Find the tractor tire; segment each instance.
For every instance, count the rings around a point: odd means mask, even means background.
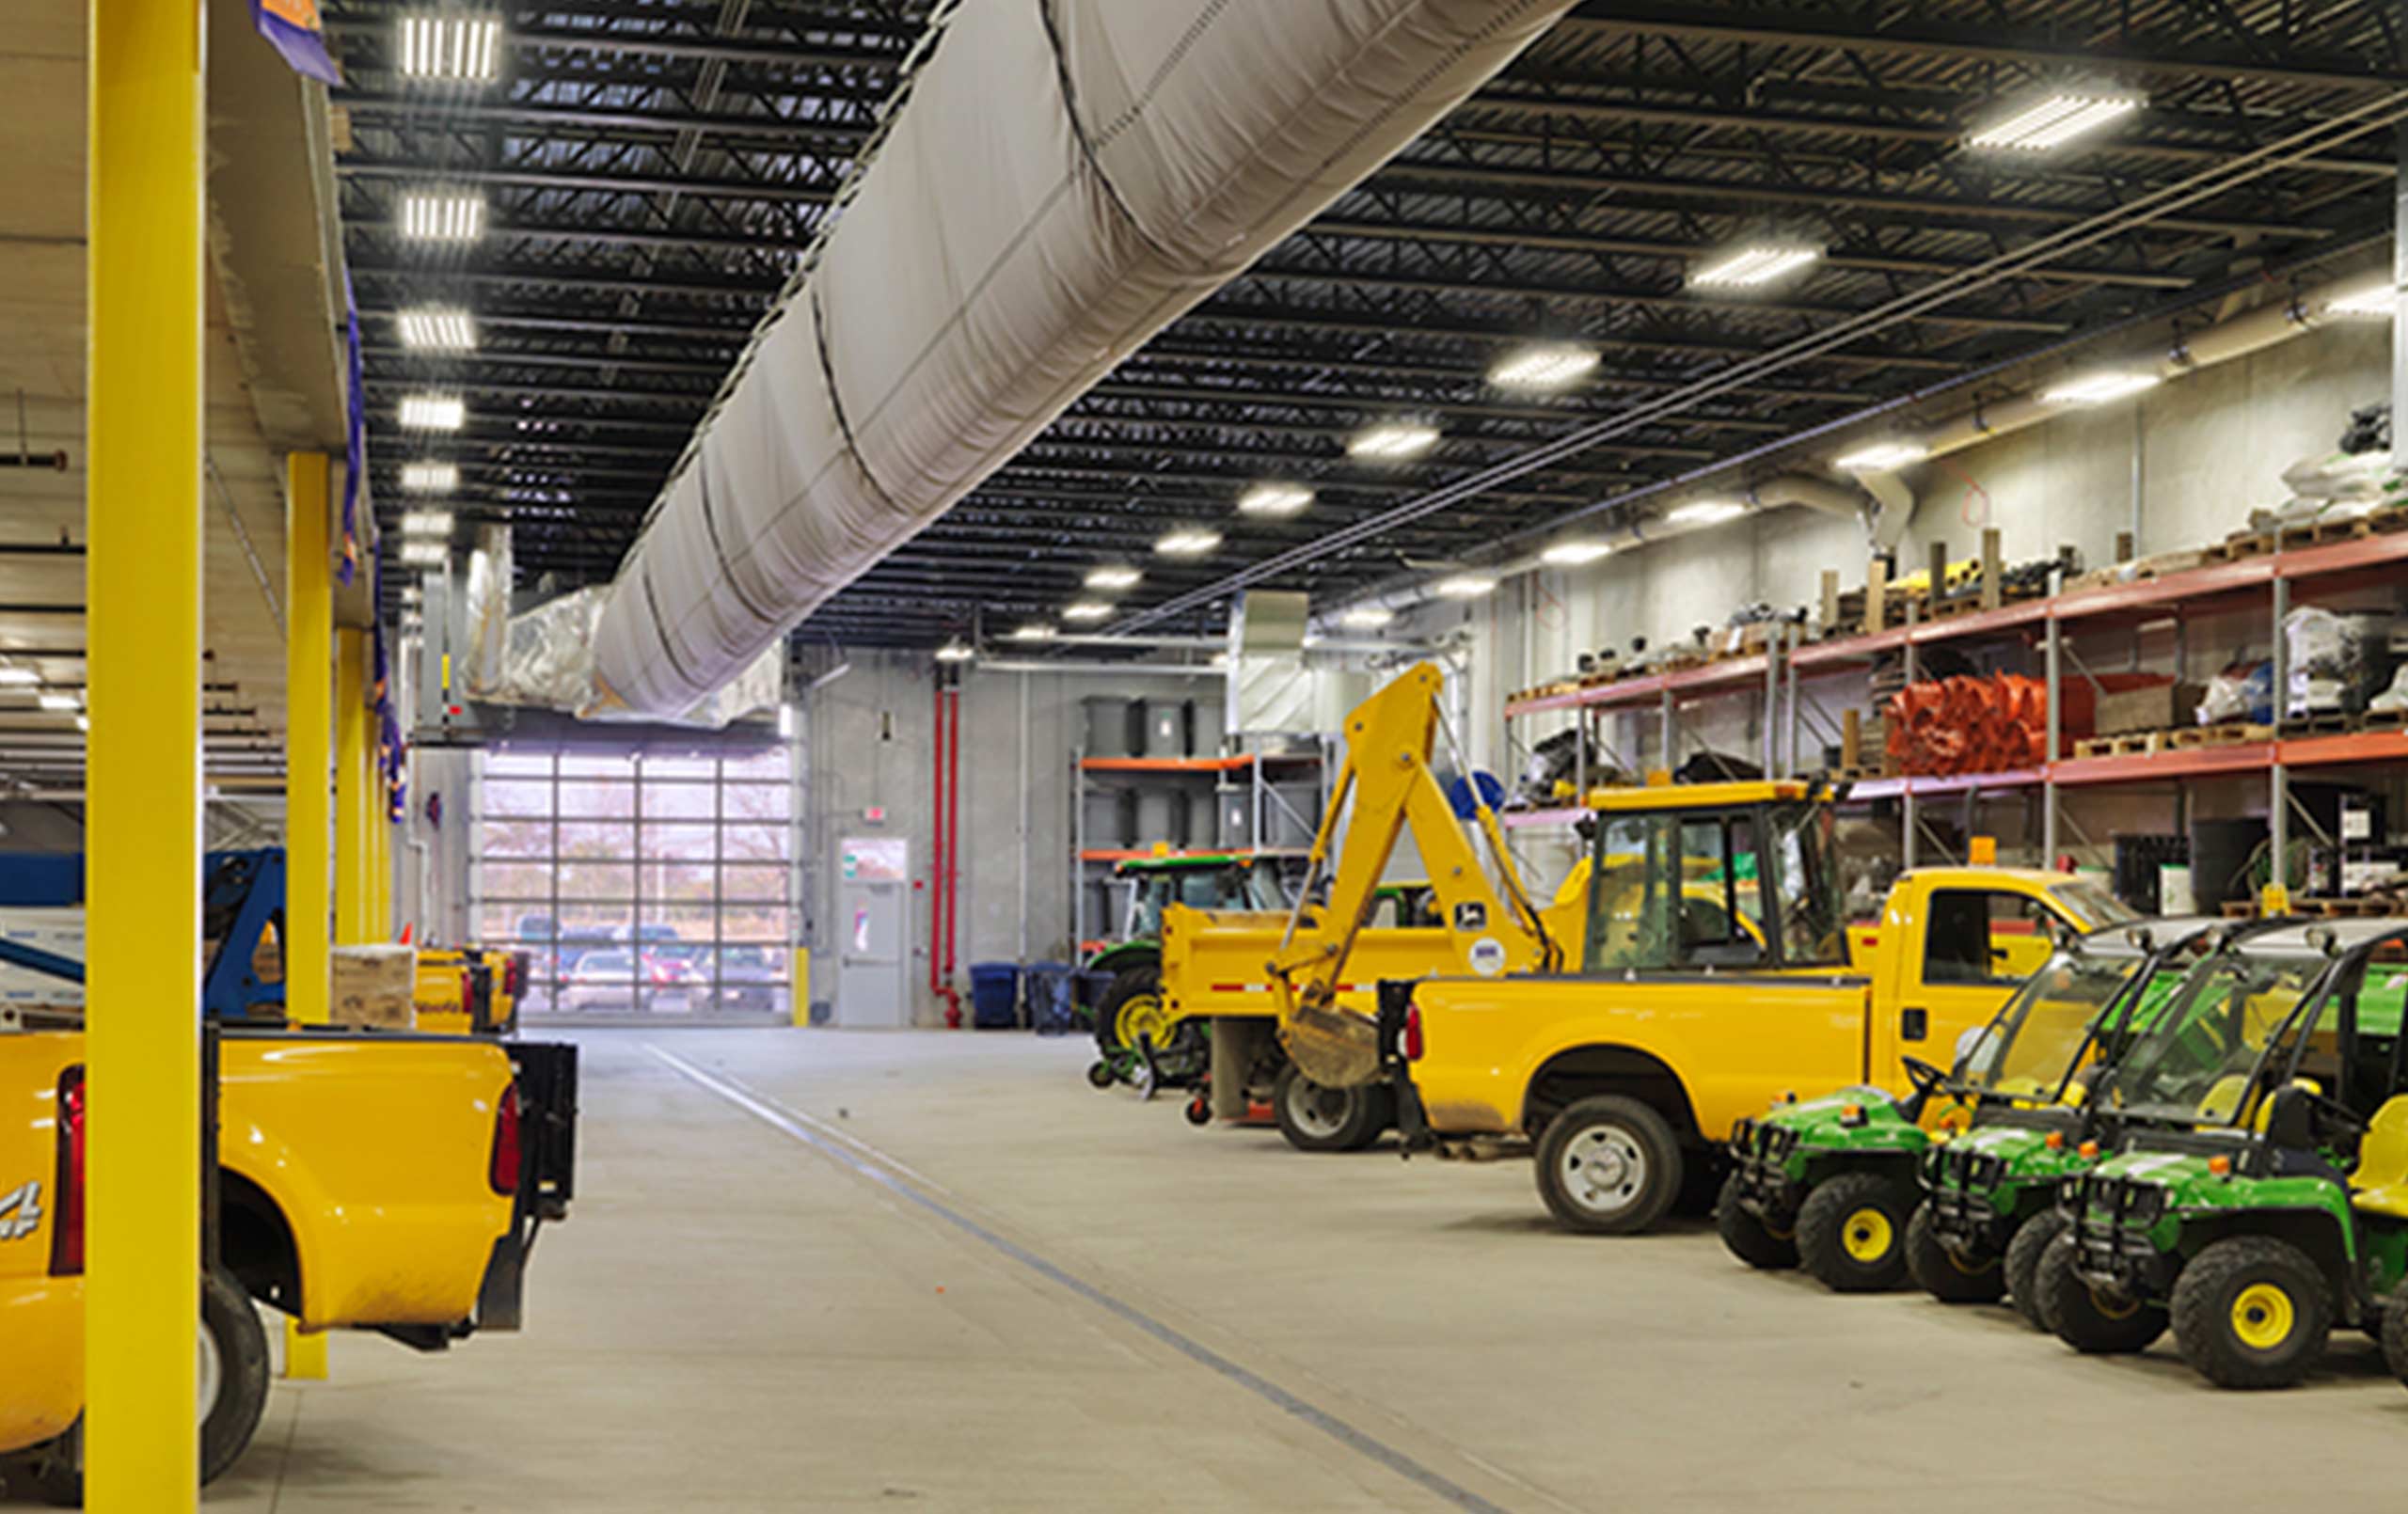
[[[2408,1385],[2408,1288],[2394,1291],[2384,1309],[2382,1316],[2380,1340],[2386,1364],[2404,1385]]]
[[[1684,1155],[1671,1127],[1656,1109],[1633,1097],[1600,1095],[1576,1101],[1549,1120],[1537,1144],[1536,1177],[1542,1198],[1557,1221],[1567,1229],[1587,1234],[1632,1234],[1649,1229],[1675,1201],[1684,1183]]]
[[[1161,986],[1159,960],[1149,960],[1123,968],[1115,974],[1097,1007],[1094,1034],[1099,1050],[1107,1065],[1117,1066],[1124,1059],[1134,1057],[1137,1049],[1119,1034],[1118,1022],[1122,1010],[1132,1000],[1159,995]]]
[[[1917,1201],[1914,1188],[1876,1173],[1846,1173],[1816,1186],[1800,1206],[1796,1238],[1804,1270],[1836,1292],[1874,1292],[1897,1288],[1908,1280],[1906,1235]]]
[[[1337,1090],[1316,1084],[1291,1064],[1282,1068],[1275,1084],[1272,1102],[1278,1129],[1291,1146],[1307,1153],[1355,1151],[1369,1147],[1392,1122],[1391,1100],[1386,1088],[1370,1084]]]
[[[1735,1173],[1724,1182],[1715,1213],[1718,1232],[1730,1253],[1754,1269],[1768,1270],[1796,1269],[1799,1259],[1794,1232],[1776,1232],[1759,1217],[1744,1207],[1737,1197],[1740,1176]]]
[[[2065,1231],[2068,1221],[2052,1207],[2032,1216],[2017,1228],[2006,1249],[2004,1266],[2008,1301],[2036,1329],[2053,1333],[2054,1325],[2043,1317],[2037,1278],[2040,1260],[2049,1243]]]
[[[2164,1306],[2137,1301],[2120,1305],[2100,1299],[2072,1270],[2078,1249],[2071,1233],[2059,1233],[2045,1248],[2036,1273],[2036,1288],[2043,1317],[2062,1341],[2083,1354],[2132,1354],[2143,1350],[2165,1332],[2169,1320]]]
[[[2005,1294],[2007,1285],[2003,1259],[1994,1255],[1978,1267],[1968,1268],[1958,1255],[1941,1244],[1936,1235],[1928,1203],[1918,1204],[1908,1224],[1906,1246],[1909,1271],[1915,1283],[1935,1298],[1946,1303],[1995,1303]]]
[[[2172,1318],[2177,1343],[2185,1360],[2217,1386],[2234,1389],[2285,1388],[2302,1382],[2322,1355],[2332,1326],[2334,1308],[2329,1286],[2313,1258],[2287,1241],[2266,1236],[2239,1236],[2211,1243],[2182,1270],[2172,1294]]]

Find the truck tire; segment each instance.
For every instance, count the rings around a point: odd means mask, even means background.
[[[1958,1255],[1939,1242],[1928,1202],[1918,1204],[1909,1222],[1906,1242],[1908,1269],[1915,1283],[1939,1301],[1950,1303],[1992,1303],[2004,1295],[2007,1286],[2003,1259],[1992,1255],[1984,1265],[1969,1268]]]
[[[2061,1232],[2047,1244],[2036,1272],[2036,1291],[2043,1317],[2061,1340],[2084,1354],[2132,1354],[2144,1349],[2166,1331],[2169,1317],[2163,1306],[2139,1301],[2119,1304],[2099,1297],[2072,1270],[2078,1249],[2070,1232]]]
[[[1657,1111],[1638,1099],[1622,1096],[1598,1096],[1576,1101],[1549,1121],[1538,1143],[1536,1169],[1539,1191],[1549,1210],[1565,1228],[1588,1234],[1631,1234],[1648,1229],[1666,1212],[1681,1191],[1685,1159],[1671,1127]]]
[[[2049,1243],[2065,1231],[2068,1221],[2053,1207],[2033,1215],[2017,1228],[2005,1251],[2004,1274],[2008,1301],[2035,1328],[2053,1333],[2054,1325],[2043,1317],[2037,1278],[2040,1260]]]
[[[1798,1254],[1794,1233],[1778,1233],[1738,1201],[1740,1175],[1735,1172],[1725,1179],[1715,1211],[1718,1232],[1730,1253],[1756,1270],[1775,1270],[1794,1269],[1798,1265]]]
[[[1392,1122],[1387,1089],[1370,1084],[1338,1090],[1316,1084],[1291,1064],[1282,1067],[1275,1083],[1272,1102],[1278,1129],[1292,1147],[1305,1152],[1355,1151],[1369,1147]]]
[[[213,1268],[202,1273],[199,1306],[200,1333],[198,1343],[199,1481],[206,1485],[229,1469],[248,1446],[263,1412],[269,1383],[268,1350],[265,1333],[251,1300],[224,1270]],[[24,1472],[37,1493],[55,1506],[77,1507],[83,1504],[83,1428],[80,1419],[65,1434],[14,1463],[11,1470]]]
[[[1906,1232],[1917,1203],[1914,1188],[1878,1173],[1846,1173],[1815,1186],[1800,1207],[1797,1229],[1800,1259],[1806,1270],[1835,1292],[1868,1292],[1893,1289],[1907,1282]]]
[[[2392,1294],[2383,1310],[2380,1332],[2380,1339],[2386,1364],[2404,1385],[2408,1385],[2408,1289],[2399,1289]]]
[[[2335,1312],[2328,1285],[2314,1260],[2293,1244],[2269,1236],[2238,1236],[2211,1243],[2182,1270],[2172,1293],[2172,1319],[2177,1343],[2185,1360],[2217,1386],[2238,1389],[2284,1388],[2301,1382],[2323,1354]]]

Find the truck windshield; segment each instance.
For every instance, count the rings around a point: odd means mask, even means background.
[[[2130,1049],[2115,1078],[2113,1100],[2127,1112],[2144,1118],[2195,1125],[2244,1124],[2273,1069],[2283,1061],[2284,1032],[2327,964],[2321,955],[2228,951],[2205,960],[2187,976]]]
[[[2139,913],[2115,896],[2108,889],[2094,881],[2083,879],[2055,884],[2048,892],[2081,930],[2091,931],[2141,919]]]
[[[2058,952],[2027,981],[1967,1052],[1957,1074],[1959,1082],[1980,1093],[2009,1100],[2053,1103],[2060,1098],[2099,1020],[2148,959],[2135,953],[2102,954],[2071,949]],[[2166,972],[2160,992],[2170,992],[2181,975]]]
[[[1838,896],[1829,859],[1829,813],[1813,805],[1777,805],[1758,809],[1673,811],[1611,815],[1598,828],[1592,868],[1590,931],[1586,960],[1595,970],[1763,969],[1840,965],[1846,959]]]

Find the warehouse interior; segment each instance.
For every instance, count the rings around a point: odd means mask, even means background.
[[[1859,1509],[1923,1482],[1969,1510],[2257,1507],[2228,1446],[2270,1430],[2309,1454],[2318,1499],[2372,1505],[2408,1404],[2408,16],[2349,0],[22,0],[0,49],[0,1509]]]

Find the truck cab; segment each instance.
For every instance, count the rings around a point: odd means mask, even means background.
[[[1903,1094],[1903,1057],[1950,1064],[1960,1039],[1986,1024],[2015,986],[2020,961],[2047,954],[2055,931],[2094,929],[2132,916],[2096,885],[2061,873],[1989,867],[1916,869],[1895,881],[1875,930],[1852,932],[1842,919],[1830,795],[1801,781],[1607,790],[1591,796],[1592,879],[1581,952],[1559,972],[1435,977],[1383,993],[1384,1048],[1409,1140],[1527,1136],[1535,1143],[1542,1198],[1566,1228],[1605,1234],[1645,1229],[1659,1217],[1742,1119],[1790,1095],[1859,1083]]]

